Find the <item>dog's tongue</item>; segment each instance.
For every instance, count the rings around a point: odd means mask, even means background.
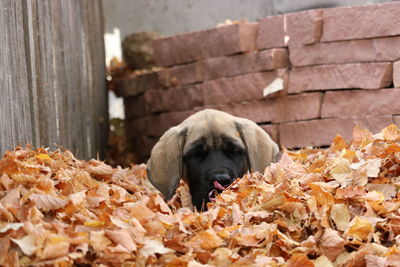
[[[213,183],[215,188],[219,190],[223,191],[227,188],[225,188],[217,181],[213,181],[215,182]]]
[[[213,184],[215,189],[212,190],[209,194],[209,199],[212,201],[214,201],[216,197],[216,196],[219,192],[217,191],[219,191],[223,192],[222,191],[226,190],[226,187],[222,186],[218,181],[214,181]]]

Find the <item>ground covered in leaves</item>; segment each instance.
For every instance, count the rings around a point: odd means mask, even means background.
[[[348,143],[338,135],[329,149],[305,149],[295,152],[286,151],[279,162],[266,169],[264,173],[247,174],[218,196],[205,212],[192,211],[187,185],[181,184],[172,200],[167,203],[148,181],[144,164],[126,169],[113,168],[97,160],[83,161],[77,159],[68,151],[50,151],[43,149],[18,148],[12,152],[7,152],[0,161],[0,266],[245,266],[400,266],[400,192],[400,133],[396,126],[390,125],[380,133],[373,135],[366,130],[356,127],[353,134],[353,143]]]

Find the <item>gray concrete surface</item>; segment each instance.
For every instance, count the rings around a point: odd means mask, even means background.
[[[149,31],[156,31],[164,36],[168,36],[180,33],[204,29],[213,27],[219,23],[223,23],[227,19],[235,20],[246,19],[250,21],[255,21],[268,16],[278,14],[322,7],[349,6],[356,5],[371,4],[392,1],[378,0],[303,0],[298,1],[294,0],[103,0],[103,4],[105,19],[105,26],[106,32],[112,32],[114,28],[119,28],[121,32],[121,38],[123,38],[128,34],[136,32]]]

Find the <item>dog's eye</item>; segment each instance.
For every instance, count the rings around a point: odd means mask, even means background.
[[[199,145],[190,150],[184,157],[185,159],[194,158],[198,158],[200,159],[206,157],[208,153],[207,149],[203,146],[201,146]]]
[[[224,149],[225,154],[228,156],[242,156],[244,153],[244,149],[234,144],[230,143],[228,143],[226,147]]]

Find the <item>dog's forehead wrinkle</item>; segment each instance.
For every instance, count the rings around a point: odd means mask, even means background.
[[[209,148],[219,148],[224,141],[221,139],[221,135],[224,135],[233,139],[237,139],[238,142],[241,143],[240,138],[237,134],[237,130],[233,119],[229,116],[215,116],[215,112],[204,112],[200,117],[198,116],[194,117],[189,120],[185,121],[185,125],[188,129],[186,144],[184,150],[186,152],[198,142],[202,142]]]

